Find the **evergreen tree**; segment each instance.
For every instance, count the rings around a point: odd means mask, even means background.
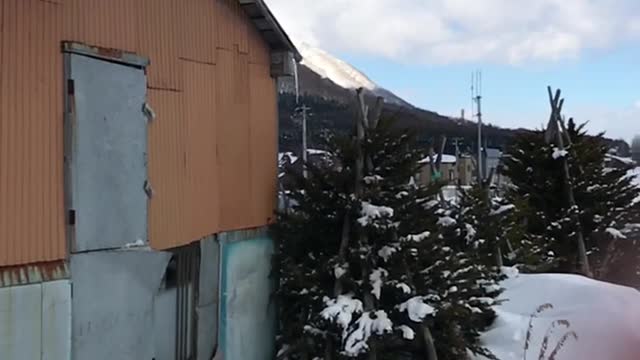
[[[281,213],[274,229],[279,246],[273,261],[280,283],[277,295],[279,306],[279,356],[284,359],[338,359],[342,358],[383,359],[431,359],[435,350],[439,359],[465,359],[468,351],[492,356],[479,343],[479,333],[491,324],[495,315],[491,309],[495,296],[499,295],[498,275],[486,266],[474,263],[475,258],[451,245],[461,235],[450,226],[457,222],[436,198],[437,187],[423,188],[409,180],[417,173],[423,155],[415,148],[413,135],[393,128],[391,121],[381,121],[379,125],[367,131],[361,149],[353,138],[330,138],[326,147],[331,151],[332,161],[321,166],[307,165],[310,174],[307,179],[294,172],[290,194],[291,208]],[[358,158],[365,158],[365,173],[360,184],[355,181]]]
[[[617,242],[631,232],[632,215],[637,214],[637,206],[633,201],[638,195],[638,190],[627,175],[629,167],[610,168],[605,165],[608,149],[602,135],[588,136],[583,126],[577,126],[571,119],[564,134],[571,144],[564,152],[545,142],[545,131],[525,132],[516,138],[508,150],[504,161],[503,174],[509,178],[513,185],[507,197],[511,200],[524,202],[527,214],[527,236],[538,244],[541,249],[548,249],[557,261],[554,271],[576,272],[576,249],[575,236],[578,229],[570,215],[572,211],[577,211],[591,261],[599,278],[607,278],[606,271],[615,259],[610,255],[619,247],[629,248],[630,243]],[[571,209],[567,206],[561,160],[562,157],[567,157],[577,208]]]

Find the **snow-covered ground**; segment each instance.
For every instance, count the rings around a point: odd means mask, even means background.
[[[483,335],[483,341],[500,360],[553,360],[640,360],[640,294],[637,290],[589,279],[581,276],[560,274],[520,274],[510,269],[506,269],[512,274],[502,283],[506,291],[499,297],[505,301],[496,307],[498,317],[492,329]],[[540,310],[529,331],[531,318],[538,308]],[[560,342],[565,343],[558,349]],[[548,340],[544,342],[545,334]],[[525,345],[528,341],[528,350]]]

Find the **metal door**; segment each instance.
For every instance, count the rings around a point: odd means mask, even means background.
[[[147,243],[147,196],[145,190],[147,175],[146,153],[147,149],[147,120],[143,111],[146,93],[146,77],[142,68],[73,53],[66,55],[67,88],[66,158],[67,203],[72,252],[78,252],[117,248],[136,243]]]

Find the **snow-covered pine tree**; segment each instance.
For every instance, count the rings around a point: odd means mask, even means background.
[[[634,241],[617,241],[633,235],[632,217],[638,213],[637,206],[633,201],[640,194],[627,175],[628,167],[608,168],[605,162],[608,150],[601,133],[592,137],[585,132],[584,125],[578,126],[570,119],[564,136],[570,140],[570,147],[563,152],[545,142],[545,131],[535,131],[523,133],[515,138],[504,159],[503,174],[509,178],[513,185],[507,198],[525,200],[528,215],[526,219],[528,237],[537,241],[540,248],[549,249],[558,261],[555,271],[576,272],[576,248],[575,239],[576,225],[571,220],[567,206],[560,158],[567,156],[581,227],[597,277],[607,279],[606,270],[616,258],[612,254],[622,248],[637,252]]]
[[[468,351],[490,355],[479,343],[479,332],[492,322],[494,315],[490,306],[499,289],[490,270],[474,263],[472,257],[446,244],[454,239],[447,236],[449,221],[436,197],[437,187],[425,188],[417,186],[410,180],[417,172],[422,155],[409,132],[396,130],[390,121],[381,121],[376,127],[367,129],[362,147],[365,172],[357,192],[354,180],[359,152],[353,139],[332,138],[326,145],[333,159],[328,166],[308,166],[309,178],[291,174],[294,179],[290,194],[291,209],[280,214],[274,229],[279,246],[273,263],[280,281],[277,296],[279,307],[279,358],[292,360],[321,358],[326,360],[347,358],[370,359],[436,359],[464,359]]]
[[[459,209],[459,232],[465,236],[459,238],[463,245],[476,254],[479,262],[491,267],[500,266],[515,266],[523,270],[534,270],[543,271],[549,269],[555,261],[552,250],[542,246],[547,245],[526,232],[525,220],[528,212],[527,203],[516,197],[509,199],[498,195],[495,189],[487,188],[486,184],[481,185],[477,184],[468,189],[460,189],[461,199],[458,205]],[[531,264],[536,264],[535,268]]]

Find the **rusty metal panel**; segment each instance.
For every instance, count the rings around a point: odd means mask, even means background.
[[[65,279],[69,277],[68,265],[63,261],[55,261],[53,262],[37,263],[21,266],[8,266],[0,268],[0,288],[5,287],[17,286],[44,282]]]
[[[215,0],[216,30],[217,41],[216,42],[217,48],[232,50],[234,49],[235,39],[235,21],[234,5],[238,0]]]
[[[69,79],[72,83],[74,101],[71,107],[73,118],[66,130],[71,141],[70,152],[66,154],[68,163],[69,195],[68,210],[73,213],[72,242],[72,252],[94,251],[122,247],[130,243],[145,242],[147,238],[147,195],[144,190],[147,179],[147,119],[143,113],[146,91],[146,79],[143,69],[72,53],[68,55]]]
[[[132,51],[136,49],[137,41],[137,24],[138,20],[135,1],[125,0],[64,0],[64,39],[77,41],[96,46]]]
[[[155,249],[165,249],[172,248],[189,241],[187,219],[187,188],[188,182],[186,162],[187,146],[186,127],[184,115],[183,95],[179,92],[162,90],[148,89],[148,100],[157,117],[149,124],[149,160],[148,167],[150,183],[153,189],[153,195],[149,202],[149,238],[151,246]]]
[[[213,65],[185,62],[184,66],[185,76],[185,87],[184,91],[185,113],[188,140],[187,145],[187,163],[189,215],[189,240],[194,241],[214,233],[218,230],[218,214],[219,210],[218,189],[218,171],[216,151],[217,144],[216,111],[216,69]]]
[[[251,172],[250,151],[249,107],[247,94],[249,93],[248,72],[248,60],[246,55],[241,55],[236,52],[219,49],[217,54],[216,77],[218,89],[225,89],[216,93],[219,189],[220,203],[220,230],[242,229],[250,222],[251,214],[250,176]]]
[[[254,26],[249,26],[247,33],[247,38],[249,50],[249,62],[256,64],[269,65],[271,61],[270,58],[270,50],[267,44],[263,39],[257,28]]]
[[[0,265],[10,265],[62,259],[65,255],[65,242],[63,225],[62,182],[62,61],[59,46],[61,31],[61,5],[35,0],[7,0],[2,2],[2,31],[0,45],[0,170],[0,237]]]
[[[210,64],[215,64],[216,48],[216,12],[215,2],[210,0],[183,0],[178,8],[180,9],[179,17],[180,21],[179,28],[181,34],[179,58]]]
[[[156,89],[182,90],[182,78],[181,63],[178,58],[180,48],[179,41],[180,37],[179,25],[178,9],[181,5],[179,0],[139,0],[134,2],[137,6],[138,17],[136,22],[138,35],[137,52],[150,58],[151,63],[147,70],[148,80],[148,87]]]
[[[248,35],[248,31],[249,27],[253,27],[253,25],[250,21],[247,15],[241,7],[239,1],[235,0],[237,1],[233,1],[234,25],[234,45],[238,46],[238,51],[245,54],[249,53]]]
[[[253,225],[258,226],[266,225],[272,221],[276,205],[277,173],[277,166],[278,130],[276,88],[274,81],[270,76],[270,67],[266,65],[250,64],[249,68],[250,90],[249,94],[250,104],[251,156],[251,184]]]

